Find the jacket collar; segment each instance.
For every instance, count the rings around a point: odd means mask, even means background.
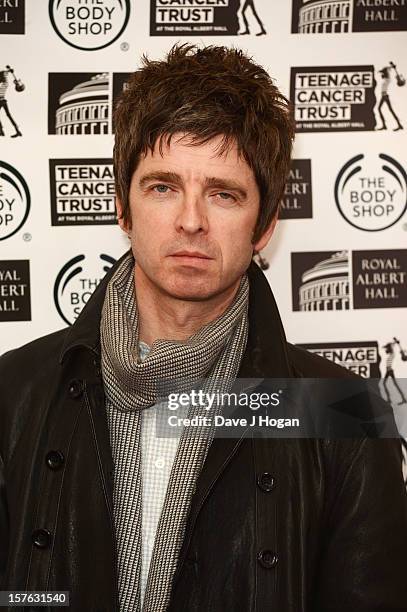
[[[249,328],[246,349],[239,369],[238,378],[281,378],[290,377],[291,373],[287,353],[287,342],[276,303],[267,279],[256,263],[252,261],[247,271],[249,282],[249,308],[248,312]],[[87,348],[100,357],[100,327],[101,313],[108,283],[123,259],[127,256],[127,251],[109,271],[99,284],[92,296],[73,325],[68,329],[60,356],[60,364],[72,350],[81,347]]]

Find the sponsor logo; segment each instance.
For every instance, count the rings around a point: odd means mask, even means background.
[[[407,4],[405,0],[353,0],[352,23],[352,32],[391,31],[407,30]]]
[[[105,254],[101,254],[98,256],[87,256],[80,254],[69,260],[60,270],[56,278],[54,286],[54,302],[59,315],[69,325],[73,323],[78,316],[105,274],[115,262],[114,258]]]
[[[0,321],[27,321],[31,320],[30,283],[29,260],[0,260]]]
[[[290,95],[294,106],[294,114],[297,132],[328,131],[345,131],[374,130],[376,122],[373,110],[376,103],[374,91],[376,84],[373,65],[363,66],[304,67],[295,67],[291,69]]]
[[[78,49],[90,51],[101,49],[110,45],[120,37],[127,25],[130,12],[130,0],[49,0],[49,14],[51,23],[55,31],[64,42]]]
[[[341,169],[337,177],[334,190],[336,205],[343,218],[352,226],[365,231],[379,231],[389,228],[399,221],[406,211],[407,207],[407,175],[400,163],[386,154],[370,155],[359,154],[347,161]]]
[[[380,362],[379,346],[377,341],[357,341],[353,342],[338,342],[322,343],[302,344],[298,345],[311,352],[329,360],[336,364],[345,368],[365,378],[380,378],[380,370],[379,366]]]
[[[353,283],[353,305],[355,309],[372,308],[395,308],[407,306],[407,249],[395,249],[393,250],[374,250],[354,251],[352,255]]]
[[[350,305],[349,278],[349,260],[347,251],[329,252],[291,253],[293,311],[349,310]]]
[[[407,249],[396,249],[392,250],[362,250],[354,251],[349,255],[348,251],[291,253],[292,287],[292,302],[294,311],[349,310],[352,304],[353,309],[384,308],[407,307]],[[352,263],[352,272],[350,268],[350,259]]]
[[[110,78],[108,73],[49,73],[49,97],[48,130],[49,134],[66,135],[85,135],[108,134],[109,121]]]
[[[115,191],[112,159],[54,159],[50,162],[51,210],[52,226],[79,225],[93,225],[112,224],[116,223],[115,210]]]
[[[0,0],[0,34],[25,34],[25,0]]]
[[[111,120],[111,110],[115,99],[125,87],[130,73],[114,73],[103,72],[99,73],[49,73],[48,124],[48,133],[59,135],[101,135],[110,133],[109,127]]]
[[[284,219],[312,218],[312,197],[311,174],[311,159],[293,159],[291,162],[291,167],[284,194],[280,207],[279,218]]]
[[[406,79],[399,73],[395,63],[391,61],[377,70],[373,65],[356,66],[310,67],[295,67],[291,69],[290,95],[294,108],[296,128],[297,132],[386,130],[390,127],[394,132],[404,129],[398,112],[405,107],[403,95]]]
[[[260,0],[151,0],[150,19],[150,35],[180,35],[191,36],[218,35],[223,36],[227,35],[254,34],[258,36],[265,35],[266,30],[259,13]]]
[[[13,167],[6,162],[0,161],[0,241],[10,237],[20,230],[26,221],[30,210],[30,193],[26,182],[22,175]]]
[[[324,34],[335,33],[381,31],[407,30],[406,0],[324,0],[293,0],[292,9],[292,32],[305,34],[314,33]]]

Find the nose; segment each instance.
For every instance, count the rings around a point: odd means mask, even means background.
[[[196,194],[192,194],[185,193],[180,210],[176,218],[176,228],[177,232],[184,232],[189,234],[202,233],[207,233],[208,229],[208,220],[206,212],[205,202]]]

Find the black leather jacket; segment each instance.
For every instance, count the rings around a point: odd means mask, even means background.
[[[401,475],[400,442],[392,439],[284,439],[262,440],[244,437],[213,440],[194,494],[173,587],[169,612],[399,612],[407,610],[407,501]],[[118,612],[115,541],[112,505],[113,469],[100,368],[99,321],[109,272],[73,326],[39,339],[0,358],[0,588],[22,590],[70,590],[71,609],[80,612]],[[287,343],[271,290],[262,272],[253,262],[250,267],[249,339],[238,376],[245,377],[346,377],[346,371]]]

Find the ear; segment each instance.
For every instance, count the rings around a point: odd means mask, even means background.
[[[253,245],[254,251],[259,252],[265,248],[269,241],[274,231],[278,218],[278,213],[276,213],[273,218],[271,222],[263,234],[255,244]]]
[[[120,198],[116,195],[115,202],[118,221],[118,223],[123,232],[128,233],[130,229],[129,224],[124,220],[123,215],[123,206]]]

